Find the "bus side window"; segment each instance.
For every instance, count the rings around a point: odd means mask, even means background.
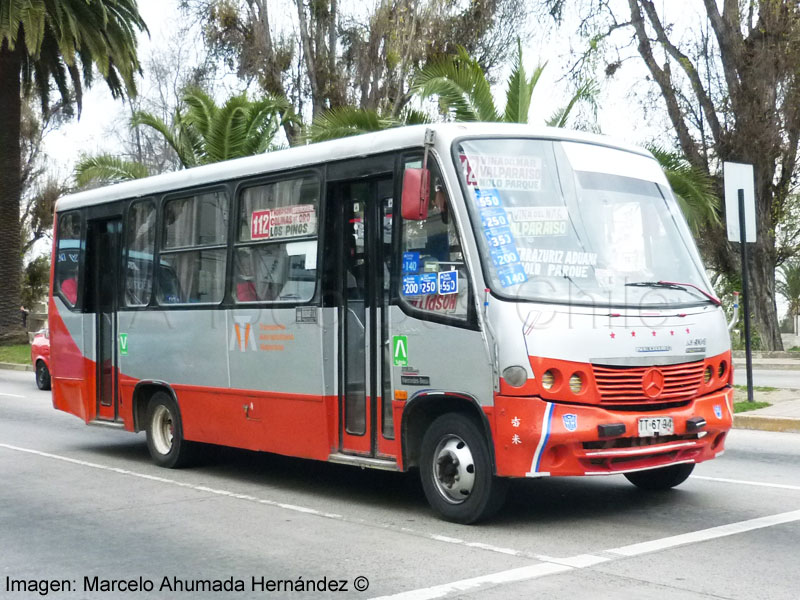
[[[81,250],[81,221],[79,213],[71,213],[60,216],[57,233],[58,237],[56,256],[55,279],[55,290],[70,307],[75,307],[78,303],[79,277],[79,270]]]
[[[126,237],[127,261],[125,279],[125,302],[127,306],[146,306],[150,301],[153,282],[153,262],[155,239],[155,207],[153,202],[149,200],[134,202],[128,212],[126,227]]]
[[[229,211],[227,195],[222,192],[204,192],[193,196],[171,199],[164,203],[164,218],[165,228],[161,250],[158,281],[159,285],[158,297],[161,304],[192,303],[219,303],[223,300],[226,262],[227,230]]]
[[[459,235],[451,215],[451,202],[444,183],[444,179],[436,165],[429,161],[428,165],[431,171],[431,190],[427,219],[418,221],[404,220],[402,230],[402,249],[403,255],[400,294],[405,301],[416,309],[435,314],[466,320],[468,315],[469,297],[468,275]],[[408,163],[406,167],[413,167],[419,163]]]
[[[317,214],[319,203],[319,180],[314,174],[245,188],[239,199],[238,231],[233,265],[232,294],[237,303],[265,301],[272,302],[304,302],[313,298],[316,284],[317,238]]]

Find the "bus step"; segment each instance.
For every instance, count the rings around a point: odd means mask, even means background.
[[[92,426],[116,429],[124,429],[124,423],[121,421],[117,421],[98,419],[87,422],[88,425]]]
[[[328,458],[329,462],[357,466],[364,468],[371,468],[392,471],[398,471],[399,469],[396,461],[394,460],[369,457],[345,454],[341,453],[331,453]]]

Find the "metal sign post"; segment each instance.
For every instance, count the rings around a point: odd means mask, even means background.
[[[742,289],[744,317],[746,356],[747,398],[747,402],[754,402],[752,375],[751,328],[747,268],[747,247],[745,222],[745,197],[743,189],[738,189],[738,195],[740,230],[740,241],[742,281]]]
[[[728,240],[740,242],[742,285],[742,301],[744,313],[747,387],[747,402],[754,402],[752,375],[751,331],[747,267],[747,243],[756,242],[756,232],[753,165],[743,164],[724,162],[724,179]]]

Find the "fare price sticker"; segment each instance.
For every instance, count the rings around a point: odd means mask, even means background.
[[[437,273],[426,273],[419,275],[408,275],[403,277],[402,287],[404,296],[416,296],[436,294],[437,290]]]
[[[455,269],[450,271],[443,271],[438,273],[438,291],[439,295],[443,295],[458,294],[458,273]]]

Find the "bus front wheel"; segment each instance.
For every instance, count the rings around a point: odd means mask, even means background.
[[[682,483],[689,477],[693,470],[695,465],[692,463],[675,465],[649,470],[628,473],[624,474],[627,479],[636,486],[642,489],[650,491],[660,491],[672,488]]]
[[[179,468],[187,465],[190,461],[193,448],[191,443],[183,439],[183,434],[180,413],[176,402],[170,395],[164,392],[155,392],[148,403],[146,418],[146,433],[148,449],[152,458],[157,465],[167,468]]]
[[[507,481],[494,476],[492,467],[491,454],[485,437],[473,420],[460,413],[447,413],[435,419],[424,435],[421,447],[420,470],[424,492],[431,506],[444,518],[450,521],[468,524],[490,516],[500,508],[505,500]]]

